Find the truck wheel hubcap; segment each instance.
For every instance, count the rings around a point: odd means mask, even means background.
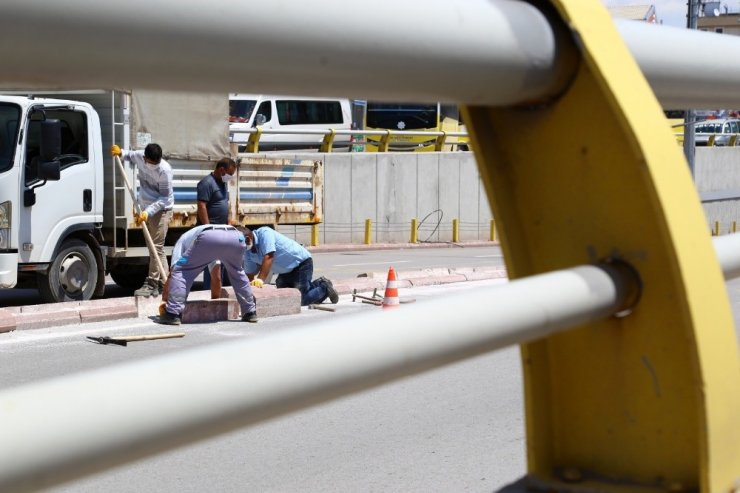
[[[85,286],[89,271],[87,264],[83,259],[76,255],[71,255],[65,258],[61,264],[59,272],[59,282],[65,291],[72,293],[81,291]]]

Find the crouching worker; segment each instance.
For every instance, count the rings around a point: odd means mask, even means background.
[[[231,280],[242,315],[242,321],[257,323],[256,305],[249,281],[243,268],[243,261],[245,252],[249,246],[245,232],[250,231],[243,228],[226,225],[202,225],[193,228],[181,236],[173,249],[170,272],[163,295],[164,310],[160,310],[159,323],[170,325],[179,325],[186,301],[195,279],[207,266],[214,266],[218,260],[223,264]]]
[[[297,288],[301,293],[301,302],[303,306],[321,303],[327,298],[335,305],[338,301],[338,294],[335,290],[331,281],[323,277],[312,281],[313,271],[313,261],[310,253],[300,244],[268,227],[261,227],[252,232],[247,229],[245,233],[251,246],[246,252],[245,261],[245,269],[253,287],[261,288],[271,271],[277,274],[276,288]]]

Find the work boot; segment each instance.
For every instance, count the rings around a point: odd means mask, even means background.
[[[158,323],[168,325],[181,325],[181,320],[179,316],[170,313],[164,310],[164,313],[154,320]]]
[[[256,323],[258,322],[258,318],[256,312],[250,312],[245,314],[244,314],[241,319],[242,321],[250,323]]]
[[[134,294],[136,296],[148,297],[153,296],[158,296],[160,293],[159,287],[157,286],[156,282],[152,282],[151,280],[147,279],[142,286],[142,287],[135,291]]]
[[[328,297],[332,304],[337,304],[339,299],[338,292],[334,289],[333,284],[329,279],[323,277],[319,278],[326,288]]]

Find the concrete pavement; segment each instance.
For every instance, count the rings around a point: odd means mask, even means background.
[[[158,312],[161,297],[130,297],[11,307],[0,309],[0,333],[16,330],[38,329],[130,318],[153,318]],[[398,288],[406,288],[506,277],[506,270],[500,267],[461,268],[443,268],[397,271]],[[226,287],[222,292],[223,299],[211,300],[209,291],[191,292],[183,316],[183,323],[217,321],[237,318],[239,310],[232,287]],[[253,290],[257,299],[257,311],[260,318],[300,313],[300,292],[295,289],[278,289],[268,284],[265,288]],[[490,246],[492,242],[467,242],[461,243],[378,244],[366,245],[325,245],[308,248],[313,252],[336,252],[340,251],[433,248],[468,246]],[[336,291],[341,295],[372,292],[377,289],[381,295],[385,288],[387,272],[368,272],[354,278],[342,279],[332,279]]]

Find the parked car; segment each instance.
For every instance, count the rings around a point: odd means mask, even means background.
[[[724,146],[729,145],[732,137],[740,134],[740,119],[715,119],[700,122],[695,125],[695,144],[698,146],[704,146],[708,145],[712,135],[714,137],[714,145],[719,146]]]

